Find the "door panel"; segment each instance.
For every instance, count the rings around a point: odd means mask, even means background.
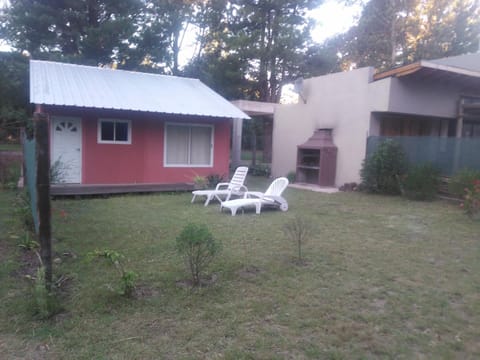
[[[51,183],[81,183],[82,167],[82,131],[80,118],[66,117],[52,117],[52,147],[51,156],[52,176]]]

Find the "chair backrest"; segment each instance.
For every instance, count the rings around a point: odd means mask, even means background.
[[[235,172],[230,180],[228,188],[231,189],[237,189],[241,187],[244,183],[248,172],[248,167],[242,166],[236,168]]]
[[[289,180],[288,179],[284,177],[280,177],[280,178],[275,179],[270,185],[266,191],[265,190],[264,196],[272,195],[276,196],[280,196],[289,184]]]

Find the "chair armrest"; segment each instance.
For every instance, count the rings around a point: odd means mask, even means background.
[[[281,204],[283,203],[287,203],[287,202],[282,196],[274,195],[268,195],[263,198],[267,200],[272,200]]]
[[[224,183],[218,183],[215,189],[215,190],[219,190],[220,188],[220,187],[224,186],[228,187],[230,184],[231,183],[227,183],[223,182]]]
[[[262,198],[264,195],[265,194],[261,192],[249,191],[244,194],[244,198]]]
[[[246,193],[248,192],[248,188],[244,185],[239,185],[241,186],[236,186],[231,188],[232,193],[233,192],[240,193]]]

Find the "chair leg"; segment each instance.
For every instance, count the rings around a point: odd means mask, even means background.
[[[196,197],[195,193],[192,198],[191,203],[194,203]]]
[[[213,196],[211,195],[207,195],[207,198],[205,203],[204,206],[208,206],[209,202],[211,201]]]
[[[238,209],[237,207],[232,207],[231,210],[232,216],[235,216]]]
[[[260,214],[261,210],[261,203],[259,202],[255,204],[256,208],[256,214]]]

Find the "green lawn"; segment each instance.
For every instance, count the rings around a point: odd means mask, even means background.
[[[22,148],[20,144],[6,144],[0,143],[0,151],[22,151]]]
[[[246,161],[251,161],[252,159],[253,152],[250,150],[242,150],[241,156],[241,160]],[[257,163],[262,163],[263,161],[263,150],[257,150],[256,153],[256,157]]]
[[[34,320],[29,282],[21,277],[17,260],[21,254],[16,244],[21,233],[10,206],[13,196],[12,192],[0,191],[0,333],[0,358],[79,359],[347,359],[393,358],[400,359],[480,359],[480,223],[465,217],[456,205],[441,201],[422,203],[396,198],[353,193],[323,194],[287,188],[285,195],[290,205],[289,212],[267,211],[258,216],[250,212],[233,217],[220,213],[217,204],[204,208],[202,203],[191,204],[189,193],[128,196],[77,200],[53,201],[55,250],[57,254],[55,272],[71,279],[62,298],[63,312],[48,321]],[[187,276],[182,261],[174,251],[175,238],[186,222],[205,223],[223,244],[223,251],[211,268],[217,279],[213,285],[193,291],[177,284]],[[97,248],[112,248],[128,256],[127,267],[140,274],[140,283],[144,296],[130,301],[117,295],[107,286],[115,282],[112,269],[85,262],[84,254]],[[308,265],[300,266],[294,262],[295,247],[282,233],[282,226],[296,215],[307,217],[317,228],[316,236],[304,246]],[[266,182],[249,180],[248,187],[262,189]],[[66,252],[74,253],[76,257],[63,256]]]

